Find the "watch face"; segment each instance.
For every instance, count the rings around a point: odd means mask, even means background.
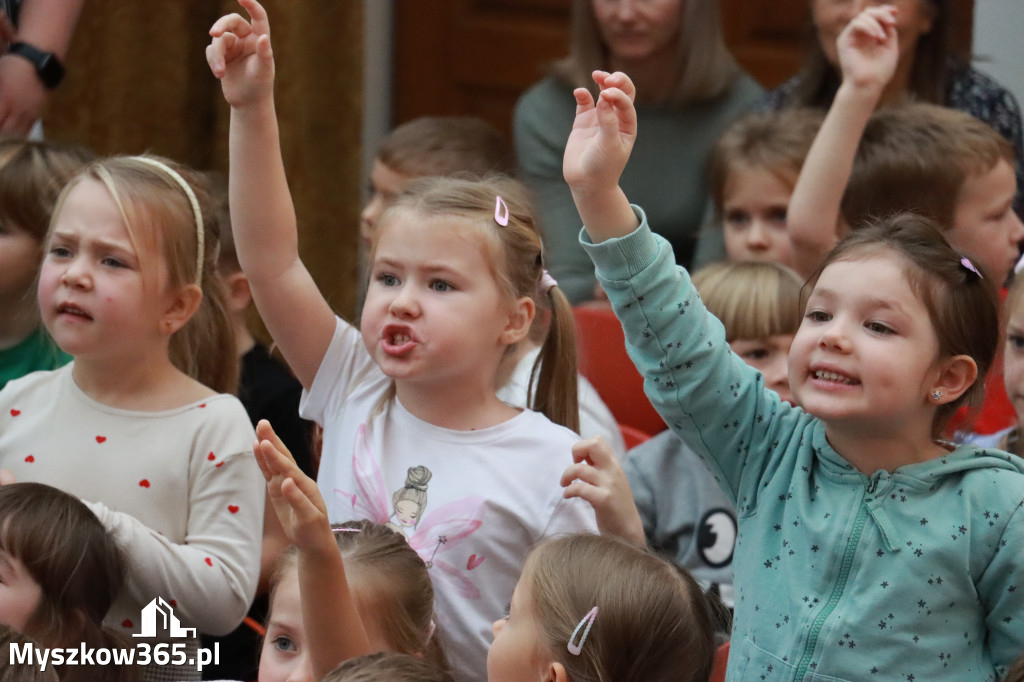
[[[64,75],[64,68],[52,53],[43,53],[43,57],[37,67],[40,78],[46,87],[53,88],[57,86],[61,81]]]

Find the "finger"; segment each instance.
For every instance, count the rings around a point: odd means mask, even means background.
[[[273,56],[269,35],[262,35],[258,40],[256,46],[258,56],[263,63],[273,65]]]
[[[607,76],[604,81],[606,87],[612,87],[620,89],[631,101],[635,101],[636,90],[635,85],[629,77],[620,70]]]
[[[601,92],[600,100],[605,106],[598,105],[599,120],[602,127],[610,132],[632,136],[636,135],[637,126],[635,110],[629,97],[622,91],[615,87]]]
[[[207,61],[214,75],[219,78],[223,77],[226,67],[226,62],[238,56],[241,51],[241,42],[237,35],[229,33],[214,38],[206,50]]]
[[[323,511],[313,503],[293,478],[284,478],[281,487],[282,494],[298,521],[302,523],[318,522],[322,520],[324,516]]]
[[[590,91],[584,88],[578,88],[572,91],[577,103],[576,112],[576,116],[593,109],[595,105],[593,97],[590,92]]]
[[[262,440],[268,441],[283,455],[289,460],[294,463],[294,459],[287,447],[273,429],[269,421],[265,419],[261,419],[258,423],[256,429],[257,436]]]
[[[570,466],[564,471],[560,482],[563,487],[567,487],[576,481],[583,481],[591,485],[600,487],[608,485],[609,481],[602,471],[585,463],[578,463]]]
[[[248,21],[237,13],[233,13],[220,18],[210,27],[209,34],[215,38],[225,33],[233,33],[241,37],[245,37],[251,33],[253,29]]]
[[[607,499],[607,494],[599,488],[582,481],[578,480],[565,488],[563,495],[563,499],[579,498],[584,500],[596,509],[600,507]]]
[[[247,11],[252,21],[252,28],[253,32],[259,35],[270,35],[270,29],[268,16],[262,5],[256,0],[239,0],[239,4]]]
[[[259,439],[253,443],[253,452],[257,463],[266,481],[270,481],[272,475],[265,457],[263,455]]]
[[[17,483],[16,478],[11,470],[5,469],[0,469],[0,486],[2,486]]]
[[[574,461],[579,462],[584,461],[588,461],[596,466],[600,467],[608,463],[609,459],[614,456],[610,447],[604,439],[600,436],[596,436],[591,438],[579,441],[572,447],[572,454]]]

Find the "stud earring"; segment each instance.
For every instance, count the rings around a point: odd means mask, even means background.
[[[933,401],[937,401],[941,399],[943,395],[943,394],[941,390],[933,390],[930,395],[930,396]]]

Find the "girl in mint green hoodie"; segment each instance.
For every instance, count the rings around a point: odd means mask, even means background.
[[[1024,460],[1002,451],[942,442],[942,427],[959,405],[979,403],[998,339],[996,292],[967,255],[955,252],[927,220],[907,214],[855,233],[832,251],[808,282],[805,315],[790,352],[790,382],[797,408],[765,388],[762,376],[730,352],[722,326],[705,308],[664,240],[651,232],[642,209],[630,205],[617,183],[637,133],[631,81],[623,74],[594,73],[601,92],[597,104],[585,90],[576,90],[577,114],[563,169],[586,227],[581,237],[626,334],[629,351],[645,379],[646,392],[671,428],[700,456],[737,508],[739,531],[735,555],[735,622],[728,671],[728,680],[998,680],[1024,647]],[[863,31],[893,31],[892,24],[871,15]]]

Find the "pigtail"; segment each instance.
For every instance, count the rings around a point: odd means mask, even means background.
[[[549,329],[533,368],[530,383],[531,388],[530,403],[534,409],[544,414],[552,421],[579,433],[579,421],[577,367],[574,320],[570,304],[562,291],[556,285],[551,287],[547,294],[551,310]]]

